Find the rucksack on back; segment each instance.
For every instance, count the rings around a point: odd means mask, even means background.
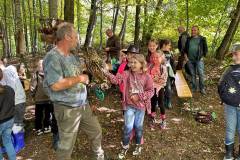
[[[224,74],[221,79],[218,86],[218,92],[221,99],[223,103],[233,106],[240,107],[240,65],[231,65]]]

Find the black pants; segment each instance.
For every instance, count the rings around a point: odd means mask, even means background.
[[[50,102],[44,102],[42,103],[37,103],[35,109],[35,129],[37,130],[50,127],[51,125],[51,118],[52,118],[54,117],[50,115],[53,115],[53,104]]]
[[[51,126],[52,132],[54,135],[58,135],[58,130],[57,121],[55,117],[54,112],[52,113],[52,117]],[[54,111],[54,108],[53,109]]]
[[[164,99],[164,89],[163,87],[160,91],[159,89],[158,96],[156,92],[157,92],[155,88],[154,91],[154,95],[151,99],[151,112],[156,112],[156,107],[158,103],[158,108],[159,106],[160,110],[161,115],[165,115]]]

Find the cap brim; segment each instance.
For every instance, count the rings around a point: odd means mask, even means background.
[[[122,51],[127,54],[127,53],[140,54],[139,52],[126,51]]]

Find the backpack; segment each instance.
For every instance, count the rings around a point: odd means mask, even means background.
[[[216,121],[216,117],[217,117],[215,112],[211,112],[201,111],[197,113],[195,117],[195,119],[196,121],[201,123],[208,124],[214,121],[215,119]]]
[[[221,99],[223,103],[233,106],[240,107],[240,65],[231,65],[225,72],[222,77],[219,83],[218,88],[218,92]]]

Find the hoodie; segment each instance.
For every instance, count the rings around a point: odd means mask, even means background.
[[[7,67],[3,70],[3,78],[0,82],[0,84],[4,85],[8,85],[9,86],[14,90],[15,94],[15,105],[22,104],[20,103],[25,103],[26,101],[26,97],[25,92],[21,83],[20,79],[19,79],[17,71],[15,67],[11,65]]]

